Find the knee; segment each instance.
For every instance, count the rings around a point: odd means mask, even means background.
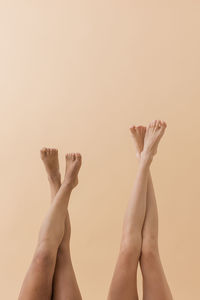
[[[141,249],[142,241],[141,236],[137,235],[132,236],[130,235],[125,235],[127,236],[123,236],[121,243],[120,250],[120,252],[127,261],[134,259],[132,258],[136,258],[138,259],[141,253]]]
[[[55,251],[45,245],[40,245],[37,249],[34,256],[34,261],[38,266],[46,268],[44,267],[46,267],[54,264],[56,260],[56,255]]]
[[[157,238],[151,237],[147,237],[149,238],[143,238],[142,243],[142,248],[141,253],[142,257],[148,260],[153,260],[159,257],[158,243]]]

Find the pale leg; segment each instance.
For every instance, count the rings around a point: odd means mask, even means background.
[[[69,167],[66,173],[64,181],[55,198],[51,205],[42,225],[40,231],[37,245],[31,265],[27,273],[22,286],[19,297],[19,300],[36,300],[34,299],[46,300],[51,299],[52,293],[52,283],[56,262],[58,249],[64,236],[65,228],[65,222],[67,215],[67,208],[73,185],[74,179],[77,175],[81,165],[81,160],[80,156],[72,157],[68,156],[66,160]]]
[[[142,240],[141,233],[145,215],[146,207],[146,198],[148,177],[149,167],[150,163],[144,160],[140,162],[138,171],[132,194],[125,216],[124,220],[120,250],[118,260],[115,269],[108,296],[108,300],[138,300],[137,285],[137,271],[138,263],[140,255]]]
[[[160,258],[158,247],[158,214],[156,200],[152,181],[151,174],[149,174],[148,186],[147,191],[147,208],[145,221],[143,231],[142,255],[141,256],[140,262],[143,278],[143,300],[173,300],[172,296],[162,265]]]
[[[75,275],[72,263],[70,252],[70,243],[71,229],[70,218],[67,210],[67,215],[65,223],[65,230],[63,238],[58,250],[55,270],[53,284],[53,288],[52,299],[57,300],[80,300],[82,299]],[[61,185],[60,174],[59,170],[58,157],[58,153],[56,149],[48,149],[44,148],[41,152],[41,157],[45,165],[48,176],[50,186],[51,196],[52,202]]]
[[[143,276],[143,294],[144,300],[171,300],[172,296],[167,282],[161,262],[158,249],[158,213],[155,195],[151,175],[149,171],[148,183],[147,188],[147,195],[146,216],[144,221],[144,225],[142,235],[143,236],[142,249],[140,261],[141,268]],[[130,128],[136,147],[137,155],[139,161],[144,147],[144,142],[146,130],[146,127],[142,126],[134,126]],[[166,128],[166,123],[159,121],[160,126]],[[150,124],[150,126],[154,126],[156,122],[155,121]]]
[[[141,254],[142,232],[146,210],[147,188],[149,173],[149,168],[153,158],[157,150],[158,144],[164,132],[165,127],[160,125],[158,121],[151,125],[149,125],[148,129],[144,131],[145,141],[143,141],[144,147],[139,163],[139,167],[131,199],[125,216],[120,251],[119,256],[109,291],[108,300],[138,300],[137,287],[137,281],[136,281],[138,262]]]

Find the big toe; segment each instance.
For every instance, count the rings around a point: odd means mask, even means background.
[[[164,121],[160,121],[160,128],[161,132],[164,132],[167,126],[166,122]]]
[[[53,147],[52,152],[55,156],[56,155],[58,154],[58,149],[54,148]]]
[[[129,128],[131,133],[134,135],[136,134],[136,126],[133,126]]]
[[[65,155],[66,161],[69,161],[71,159],[71,155],[72,154],[68,153]]]
[[[40,151],[41,158],[44,158],[46,156],[47,152],[47,148],[43,147]]]
[[[80,153],[76,153],[76,160],[79,164],[80,162],[81,164],[82,158]]]
[[[165,121],[161,121],[161,125],[165,128],[167,127],[167,123]]]
[[[161,126],[161,121],[160,120],[156,120],[155,125],[155,130],[158,130]]]

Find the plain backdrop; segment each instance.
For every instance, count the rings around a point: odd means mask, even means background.
[[[71,248],[73,261],[83,298],[89,300],[101,300],[106,298],[108,289],[118,252],[123,217],[137,168],[134,148],[129,132],[129,125],[146,125],[153,119],[163,119],[169,124],[152,167],[152,171],[158,203],[160,223],[159,238],[161,255],[166,274],[175,300],[200,299],[199,282],[200,254],[199,183],[200,125],[199,110],[200,82],[200,2],[192,0],[147,1],[89,0],[59,1],[31,0],[0,0],[0,119],[1,153],[0,157],[1,179],[0,228],[1,243],[0,252],[0,267],[1,299],[17,299],[20,287],[32,257],[40,225],[50,203],[50,196],[47,179],[38,151],[44,146],[58,148],[62,175],[64,171],[64,153],[73,151],[82,153],[83,163],[79,178],[80,184],[73,193],[70,202],[70,211],[72,226]],[[141,276],[139,271],[139,290],[141,295]]]

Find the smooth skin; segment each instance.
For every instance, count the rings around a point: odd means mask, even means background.
[[[66,170],[64,179],[62,185],[60,185],[59,168],[57,154],[57,150],[53,149],[43,149],[41,152],[41,157],[43,160],[47,171],[50,184],[52,201],[50,207],[41,227],[35,252],[30,266],[23,283],[18,300],[34,300],[38,299],[43,300],[49,300],[53,299],[60,300],[82,300],[75,276],[71,260],[69,243],[70,239],[70,223],[68,209],[68,205],[71,193],[73,189],[78,183],[78,175],[81,165],[81,155],[78,153],[66,154]]]
[[[65,299],[74,300],[80,300],[82,299],[76,278],[72,263],[70,251],[70,247],[71,227],[69,213],[67,210],[67,215],[65,223],[65,230],[63,238],[58,250],[56,265],[55,270],[53,283],[52,300],[67,300]],[[47,173],[51,194],[51,201],[53,201],[55,197],[61,186],[61,177],[59,168],[58,151],[57,149],[53,149],[43,148],[41,151],[41,158],[44,164]],[[77,176],[74,186],[78,185],[78,178]],[[76,154],[70,154],[75,157]]]
[[[173,300],[172,295],[166,279],[159,255],[158,244],[158,215],[155,195],[150,172],[150,166],[154,156],[157,152],[158,145],[166,129],[166,123],[159,120],[154,120],[147,128],[143,126],[136,127],[136,126],[131,127],[130,130],[136,146],[137,156],[139,163],[137,174],[132,193],[124,219],[119,255],[108,294],[108,300],[138,300],[137,283],[137,270],[139,263],[141,268],[143,279],[143,300]]]
[[[143,277],[143,300],[173,300],[172,296],[166,279],[159,255],[158,244],[158,215],[155,195],[150,172],[150,168],[153,158],[157,151],[158,144],[164,133],[166,128],[166,123],[157,120],[149,124],[147,128],[143,126],[136,127],[134,126],[130,128],[136,147],[139,164],[138,171],[132,193],[124,219],[120,249],[119,255],[113,276],[108,296],[108,300],[138,300],[137,285],[137,270],[139,263],[140,265]],[[68,208],[68,204],[71,193],[73,189],[78,183],[78,173],[81,166],[81,155],[78,153],[66,154],[66,171],[63,183],[61,184],[57,150],[45,148],[41,150],[41,157],[44,163],[48,176],[50,186],[52,203],[49,210],[41,227],[37,245],[31,265],[24,280],[20,294],[19,300],[33,300],[37,299],[44,300],[82,300],[73,268],[70,253],[70,241],[71,229]]]

